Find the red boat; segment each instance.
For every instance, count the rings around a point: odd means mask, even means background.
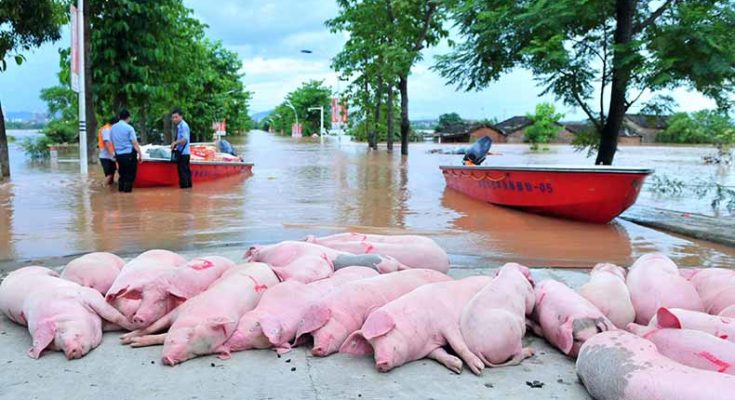
[[[138,166],[134,187],[178,186],[179,182],[177,167],[176,163],[166,160],[157,160],[143,160]],[[191,161],[190,165],[193,183],[197,183],[215,180],[239,174],[252,174],[253,163],[222,161]]]
[[[448,186],[471,197],[497,205],[512,207],[535,213],[594,223],[607,223],[619,215],[635,203],[645,178],[654,171],[649,169],[600,166],[584,167],[534,166],[440,166]]]

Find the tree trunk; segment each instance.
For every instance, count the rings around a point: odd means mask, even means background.
[[[408,115],[408,94],[407,75],[400,75],[399,87],[401,98],[401,121],[400,125],[401,139],[401,155],[408,155],[408,144],[410,128],[409,116]]]
[[[365,135],[368,141],[368,148],[373,150],[369,129],[370,125],[369,118],[369,110],[367,106],[369,103],[369,85],[366,77],[362,77],[364,78],[364,94],[365,92],[364,101],[364,106],[365,104],[364,110],[365,118],[364,129]]]
[[[92,74],[93,66],[91,65],[90,48],[90,11],[89,7],[84,7],[84,40],[85,66],[84,70],[85,88],[85,99],[86,107],[85,112],[87,144],[87,154],[88,164],[96,164],[98,161],[97,149],[98,145],[97,136],[97,124],[93,93],[93,83]]]
[[[5,124],[4,115],[2,110],[2,106],[0,103],[0,180],[10,177],[9,154],[7,138]]]
[[[375,118],[373,123],[372,140],[372,146],[374,150],[377,150],[378,138],[378,129],[380,121],[380,115],[381,103],[383,92],[383,82],[382,77],[378,79],[376,94],[376,99]]]
[[[387,119],[387,150],[389,153],[393,151],[393,115],[393,86],[389,80],[387,89],[388,91],[388,96]]]
[[[616,28],[614,36],[615,48],[613,55],[613,66],[610,103],[608,117],[602,130],[596,165],[612,165],[617,148],[618,134],[621,128],[626,109],[626,95],[631,73],[630,65],[624,60],[629,56],[629,51],[624,47],[631,42],[633,34],[633,22],[637,0],[616,0]]]

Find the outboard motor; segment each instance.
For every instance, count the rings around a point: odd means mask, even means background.
[[[484,161],[488,152],[492,145],[492,141],[490,137],[484,136],[470,147],[465,154],[463,158],[463,165],[481,165]]]

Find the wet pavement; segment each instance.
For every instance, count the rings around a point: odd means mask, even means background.
[[[365,144],[340,142],[329,137],[322,146],[317,139],[290,139],[255,130],[245,137],[229,138],[246,160],[256,163],[251,178],[236,177],[196,186],[191,192],[172,188],[137,189],[131,194],[122,194],[102,185],[101,167],[92,165],[90,179],[81,180],[76,163],[63,161],[75,155],[60,153],[61,163],[30,163],[16,144],[11,145],[12,181],[0,185],[0,267],[12,268],[45,258],[66,256],[97,250],[131,255],[154,247],[178,251],[216,249],[228,246],[241,249],[253,243],[299,238],[309,233],[322,234],[350,230],[389,234],[410,232],[434,237],[446,248],[455,264],[468,265],[478,262],[491,266],[510,260],[534,266],[585,267],[604,261],[626,265],[639,255],[659,249],[683,266],[735,266],[735,249],[663,233],[619,219],[608,225],[595,225],[544,217],[478,202],[446,187],[438,165],[460,163],[460,155],[428,154],[429,149],[457,147],[429,143],[411,144],[409,158],[381,151],[368,153]],[[622,147],[616,159],[616,165],[654,167],[658,174],[688,179],[713,177],[723,184],[733,184],[734,171],[702,163],[701,157],[715,151],[707,147]],[[525,145],[496,145],[485,164],[592,164],[592,160],[566,146],[552,146],[548,153],[530,153]],[[712,214],[706,199],[664,199],[644,189],[638,203]],[[21,136],[25,133],[10,131],[10,135]]]

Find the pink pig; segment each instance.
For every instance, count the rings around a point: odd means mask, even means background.
[[[735,319],[719,316],[715,316],[700,312],[673,308],[669,309],[663,307],[658,310],[656,315],[651,320],[649,325],[653,327],[664,328],[686,329],[702,331],[724,340],[735,342]]]
[[[30,270],[21,269],[10,274],[0,286],[0,308],[13,320],[27,326],[33,338],[33,345],[28,351],[28,355],[33,358],[39,358],[44,349],[62,350],[68,359],[80,358],[99,345],[102,339],[102,318],[125,328],[131,328],[128,320],[105,301],[101,294],[97,291],[60,278],[37,267],[30,267]]]
[[[691,367],[735,375],[735,343],[721,339],[701,331],[676,328],[658,328],[631,323],[627,326],[627,330],[654,343],[659,353],[677,362]]]
[[[426,357],[434,359],[456,373],[460,373],[463,359],[475,375],[480,373],[484,367],[483,361],[470,351],[462,336],[459,323],[462,311],[475,294],[490,282],[492,278],[485,276],[472,276],[461,280],[435,283],[423,286],[377,309],[370,314],[360,330],[353,333],[340,348],[340,352],[356,355],[375,353],[376,368],[382,373],[409,362]],[[450,355],[443,347],[448,344],[460,358]]]
[[[694,286],[701,298],[704,306],[704,311],[710,314],[719,315],[730,317],[735,317],[735,271],[729,269],[717,268],[708,268],[706,269],[692,269],[688,275],[688,279]]]
[[[131,320],[141,303],[142,294],[139,289],[133,288],[140,288],[146,283],[154,280],[159,276],[180,266],[185,264],[186,260],[178,254],[165,250],[150,250],[141,254],[124,265],[122,270],[105,296],[107,302],[111,304],[130,320]]]
[[[218,256],[208,256],[194,259],[182,266],[171,270],[160,275],[155,279],[145,283],[142,287],[130,286],[127,291],[137,291],[141,293],[141,303],[132,320],[137,330],[154,322],[187,300],[204,291],[225,272],[237,264],[226,258]]]
[[[115,281],[125,263],[123,259],[111,253],[101,252],[97,252],[84,255],[71,261],[65,266],[61,275],[61,278],[75,282],[83,286],[92,288],[98,291],[104,296]]]
[[[373,309],[380,307],[421,286],[431,283],[452,280],[447,275],[433,270],[423,269],[401,271],[394,273],[356,281],[342,285],[339,289],[332,292],[318,303],[311,306],[304,316],[296,335],[297,339],[303,334],[311,334],[314,340],[312,354],[316,356],[325,356],[339,351],[340,347],[350,334],[358,330]]]
[[[0,284],[0,311],[16,324],[26,325],[27,321],[23,312],[23,303],[27,295],[27,291],[22,284],[18,284],[17,281],[26,282],[32,282],[34,278],[28,278],[28,276],[44,276],[59,277],[58,273],[48,268],[40,266],[28,266],[16,270],[10,273]]]
[[[627,275],[624,268],[611,264],[597,264],[592,270],[590,274],[590,281],[581,287],[579,293],[591,303],[597,307],[618,328],[622,329],[635,320],[635,311],[631,300],[629,291],[625,281]]]
[[[535,300],[530,272],[525,266],[509,262],[501,268],[495,278],[472,298],[463,311],[460,320],[460,330],[469,350],[476,355],[489,367],[497,367],[518,364],[524,359],[533,355],[532,348],[522,348],[522,340],[526,330],[526,316],[533,311]]]
[[[228,350],[223,346],[234,332],[241,317],[255,307],[265,291],[278,283],[278,278],[266,263],[249,263],[234,267],[225,272],[209,289],[195,296],[148,327],[142,330],[131,332],[121,337],[122,342],[137,347],[155,345],[163,343],[162,360],[164,364],[172,366],[198,356],[216,353],[228,354]],[[156,335],[151,334],[171,326],[169,332]]]
[[[601,333],[589,339],[582,347],[576,363],[577,374],[591,396],[598,400],[650,400],[654,399],[679,400],[721,400],[732,399],[735,382],[735,376],[693,368],[673,361],[658,352],[655,345],[647,340],[621,330]]]
[[[389,257],[382,256],[372,257],[368,259],[356,257],[352,254],[336,250],[316,244],[300,241],[285,241],[273,245],[265,246],[253,246],[245,254],[245,258],[251,262],[264,262],[270,264],[281,281],[292,280],[297,280],[304,283],[308,283],[329,277],[336,269],[349,266],[367,266],[375,269],[382,273],[396,271],[401,267],[400,263]]]
[[[373,235],[366,235],[350,233],[317,238],[312,236],[307,237],[307,241],[325,246],[334,249],[355,254],[379,254],[392,257],[402,264],[409,268],[420,268],[433,269],[444,273],[448,271],[450,265],[447,253],[435,242],[429,238],[413,235],[395,236]]]
[[[581,345],[587,340],[597,334],[615,328],[611,321],[598,309],[591,303],[563,283],[548,279],[535,286],[536,303],[532,318],[531,326],[536,334],[545,338],[553,345],[567,355],[575,358]]]
[[[225,345],[232,352],[254,348],[259,349],[274,347],[281,353],[288,351],[291,347],[289,343],[294,339],[300,322],[310,305],[321,299],[329,293],[347,282],[377,276],[377,271],[364,267],[348,267],[337,271],[329,278],[314,282],[307,285],[297,281],[291,281],[281,282],[265,292],[256,308],[244,315],[240,320],[235,332]]]
[[[627,277],[627,285],[630,291],[631,298],[636,314],[635,323],[646,325],[660,307],[671,307],[682,308],[697,311],[703,311],[703,304],[693,285],[680,275],[677,266],[667,257],[658,253],[643,255],[630,267]]]

